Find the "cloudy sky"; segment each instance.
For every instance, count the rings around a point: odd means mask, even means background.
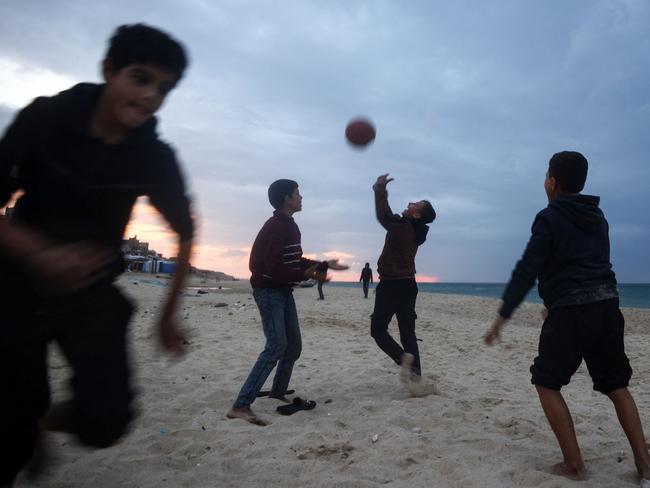
[[[0,3],[0,129],[4,129],[19,108],[38,95],[55,93],[79,81],[99,81],[99,64],[109,36],[117,25],[141,21],[161,27],[185,43],[192,60],[189,73],[160,112],[162,135],[179,153],[199,220],[198,246],[192,264],[247,278],[248,252],[258,230],[272,212],[266,197],[267,186],[278,177],[298,180],[303,198],[303,212],[296,214],[306,252],[314,258],[340,257],[354,269],[343,278],[358,279],[359,268],[368,260],[374,269],[385,235],[374,218],[371,185],[379,173],[390,173],[396,180],[389,185],[389,200],[396,213],[412,200],[430,198],[438,214],[416,262],[421,280],[506,282],[528,238],[534,214],[547,204],[542,184],[549,156],[562,149],[581,150],[591,162],[585,193],[598,194],[611,226],[612,260],[620,282],[650,282],[650,184],[650,4],[645,0],[375,1],[116,0],[109,2],[11,0]],[[168,230],[151,209],[145,205],[138,207],[129,231],[168,254],[172,252]],[[347,120],[359,114],[372,118],[377,128],[377,141],[365,151],[352,150],[342,137]]]

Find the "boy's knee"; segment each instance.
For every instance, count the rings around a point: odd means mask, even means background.
[[[38,421],[34,418],[27,418],[23,419],[18,419],[5,425],[0,431],[0,452],[3,453],[0,465],[0,486],[12,486],[11,483],[15,477],[25,466],[32,456],[34,448],[36,444],[38,435]]]
[[[298,360],[301,354],[302,350],[301,346],[296,347],[285,350],[285,356],[289,359],[294,361]]]
[[[86,445],[98,448],[104,448],[109,447],[116,443],[127,431],[133,416],[130,412],[122,412],[124,413],[109,415],[80,415],[77,419],[77,430],[80,441]]]
[[[378,314],[373,314],[371,317],[370,334],[372,338],[377,338],[387,334],[388,324],[389,321],[387,321],[383,318],[376,315]]]
[[[590,372],[593,382],[593,389],[603,394],[608,396],[614,391],[627,388],[633,373],[627,357],[624,357],[615,364],[608,364],[608,368],[598,367],[600,368],[591,367]]]
[[[370,332],[370,336],[374,339],[376,339],[382,335],[382,332],[380,328],[373,326],[373,324],[371,324]]]
[[[614,382],[594,381],[593,387],[594,391],[597,391],[611,398],[616,395],[616,392],[621,392],[624,390],[626,390],[629,385],[629,379],[625,379],[621,378],[620,382]]]
[[[272,345],[269,349],[269,353],[271,360],[276,361],[280,360],[284,356],[287,351],[288,346],[287,342],[277,342]]]

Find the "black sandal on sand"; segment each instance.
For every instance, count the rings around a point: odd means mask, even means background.
[[[257,395],[257,397],[265,397],[270,395],[271,391],[269,390],[261,390]],[[284,392],[284,395],[289,395],[295,393],[295,390],[291,389],[288,390]]]
[[[299,397],[295,397],[292,404],[286,405],[282,405],[277,407],[276,411],[282,415],[291,415],[301,410],[313,410],[316,406],[316,402],[312,400],[303,400]]]

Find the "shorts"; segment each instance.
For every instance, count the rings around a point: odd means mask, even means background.
[[[559,390],[568,383],[584,359],[593,382],[593,389],[604,394],[628,386],[632,371],[624,349],[624,319],[620,310],[618,298],[586,304],[551,308],[543,325],[539,341],[539,353],[530,369],[533,384],[555,390]]]

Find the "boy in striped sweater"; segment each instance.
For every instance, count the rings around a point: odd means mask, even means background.
[[[306,279],[327,281],[327,269],[344,270],[349,268],[335,260],[318,262],[302,257],[301,233],[292,215],[302,210],[302,200],[297,183],[293,180],[281,179],[271,184],[268,190],[269,201],[275,210],[272,217],[267,220],[258,234],[252,247],[249,264],[252,275],[250,280],[253,290],[253,295],[260,312],[266,343],[232,407],[227,414],[228,418],[239,418],[258,425],[266,425],[250,408],[272,370],[277,367],[269,397],[284,400],[291,376],[293,367],[301,352],[301,338],[296,308],[293,296],[293,286]]]

